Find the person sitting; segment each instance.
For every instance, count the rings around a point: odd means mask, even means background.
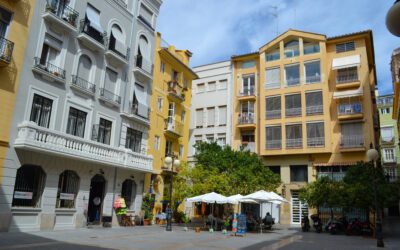
[[[274,220],[272,216],[271,216],[269,212],[267,212],[265,218],[263,220],[264,225],[268,228],[272,228],[273,223],[274,225]]]

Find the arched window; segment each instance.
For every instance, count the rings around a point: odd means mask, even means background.
[[[127,48],[125,44],[125,37],[123,32],[121,28],[117,24],[113,24],[115,25],[112,25],[110,38],[109,43],[109,49],[119,54],[124,57],[126,56],[127,52]]]
[[[122,184],[121,197],[125,199],[126,205],[128,209],[132,207],[130,206],[135,203],[136,193],[136,182],[130,179],[126,179]]]
[[[150,51],[148,41],[146,37],[142,35],[141,35],[139,39],[139,42],[137,54],[136,66],[142,68],[147,66],[148,63],[149,65]]]
[[[56,208],[75,208],[75,202],[77,194],[79,190],[79,177],[76,173],[76,172],[70,170],[66,170],[60,174],[59,179],[58,186],[57,199]]]
[[[90,58],[86,55],[81,55],[79,59],[78,70],[77,74],[79,78],[80,78],[86,81],[89,81],[90,77],[91,67],[92,69],[92,62]]]
[[[18,169],[15,182],[12,206],[15,207],[21,206],[22,207],[39,207],[42,194],[45,186],[46,174],[40,166],[28,165],[23,165]]]

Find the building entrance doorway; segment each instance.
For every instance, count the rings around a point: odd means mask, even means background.
[[[308,217],[308,206],[307,204],[300,201],[299,196],[299,192],[297,191],[292,191],[291,194],[292,195],[291,200],[291,224],[301,224],[301,219],[303,214],[306,214]]]
[[[88,208],[87,220],[88,224],[99,224],[101,221],[102,210],[103,202],[105,191],[105,187],[106,181],[102,175],[98,174],[96,174],[91,180],[89,199]]]

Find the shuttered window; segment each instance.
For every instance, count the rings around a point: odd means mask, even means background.
[[[265,88],[268,89],[279,88],[280,86],[280,68],[273,68],[269,69],[266,69],[266,79]]]
[[[306,113],[307,115],[311,115],[322,114],[323,112],[323,108],[322,91],[317,91],[319,92],[312,92],[306,93]]]
[[[151,25],[152,23],[152,18],[153,14],[145,5],[141,4],[140,8],[140,12],[139,15],[146,21],[147,21],[150,26],[153,26]]]
[[[289,125],[286,125],[286,147],[289,148],[297,148],[302,147],[302,125],[300,124],[293,124]]]
[[[196,128],[202,128],[203,126],[203,109],[197,109],[196,112]]]
[[[308,147],[315,147],[324,146],[325,144],[324,123],[322,122],[315,122],[311,123],[308,123],[307,126],[307,143]]]
[[[207,108],[207,126],[209,127],[213,127],[215,124],[215,108]]]
[[[225,126],[227,122],[227,107],[225,106],[220,106],[219,109],[219,126]]]
[[[339,44],[336,45],[336,53],[340,53],[348,51],[352,51],[355,50],[355,43],[354,41],[350,41],[352,42],[348,42]]]
[[[266,97],[266,119],[273,119],[280,118],[281,116],[281,96],[274,96],[272,97]]]
[[[281,126],[268,126],[270,127],[266,127],[266,149],[280,149],[282,144],[282,131]]]

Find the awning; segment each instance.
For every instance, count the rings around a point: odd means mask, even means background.
[[[138,114],[143,117],[148,118],[148,107],[146,99],[147,94],[144,90],[144,88],[139,85],[135,83],[134,86],[134,90],[135,96],[138,102]]]
[[[104,31],[100,24],[100,15],[98,11],[89,5],[88,4],[86,11],[86,17],[87,17],[89,21],[89,25],[96,30],[101,33],[105,32]]]
[[[336,70],[346,68],[354,67],[360,65],[360,55],[352,55],[354,56],[350,56],[338,58],[334,58],[332,62],[332,70]]]
[[[123,34],[119,28],[115,26],[114,25],[111,29],[111,32],[113,36],[115,39],[115,50],[122,54],[122,55],[126,55],[127,51],[127,47],[125,45],[125,39]]]
[[[335,99],[346,98],[352,97],[361,96],[363,95],[363,89],[362,85],[357,89],[353,90],[341,91],[335,91],[333,95],[334,100]]]

